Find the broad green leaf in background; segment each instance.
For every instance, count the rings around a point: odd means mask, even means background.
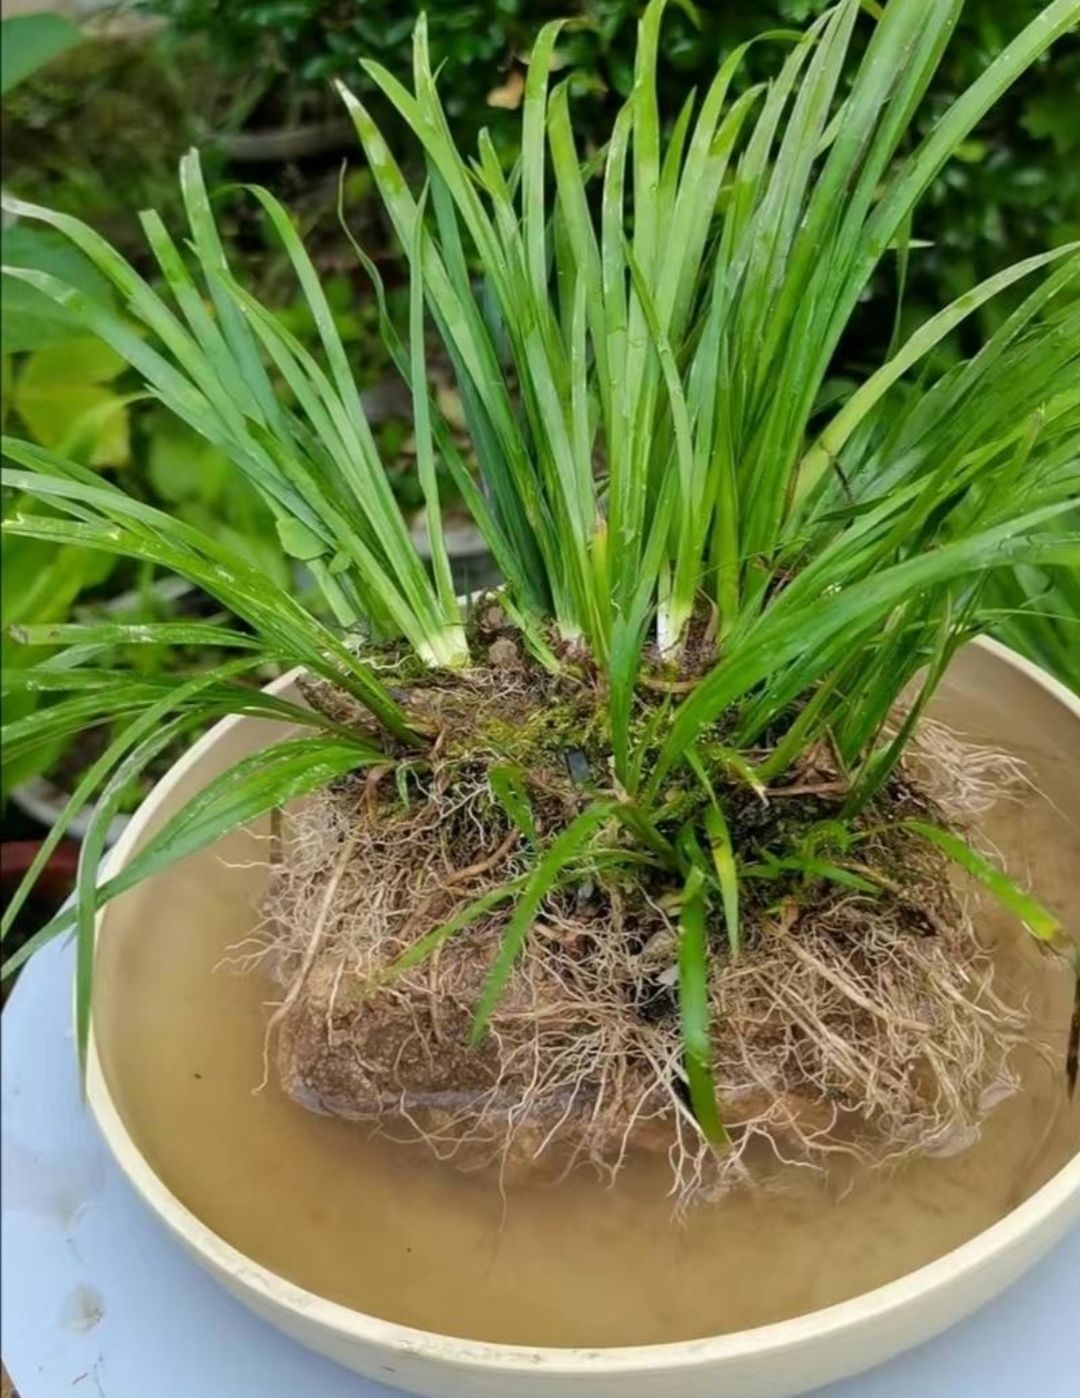
[[[231,547],[283,587],[290,583],[289,561],[271,512],[232,466],[225,454],[185,425],[158,411],[146,420],[150,438],[147,456],[147,471],[151,485],[161,501],[186,522],[210,534]]]
[[[70,20],[61,14],[44,13],[40,14],[11,16],[0,21],[0,95],[5,95],[19,83],[45,64],[80,42],[82,37],[80,29]]]
[[[33,438],[44,446],[82,457],[92,466],[124,466],[130,458],[129,418],[125,399],[108,386],[127,366],[117,353],[97,338],[85,337],[63,344],[51,345],[31,353],[16,375],[12,394],[14,407]]]
[[[51,231],[28,227],[20,223],[0,230],[0,261],[6,266],[29,268],[48,272],[107,305],[114,305],[114,298],[106,280],[86,257],[62,236]],[[72,317],[37,289],[15,279],[6,279],[0,299],[0,345],[5,356],[84,338],[86,332]]]
[[[147,468],[150,481],[156,493],[166,505],[179,505],[195,501],[216,504],[221,497],[230,468],[227,458],[219,449],[180,424],[163,417],[160,422],[155,422],[148,453]]]
[[[1031,136],[1050,138],[1059,154],[1080,150],[1080,99],[1075,88],[1071,86],[1067,75],[1055,86],[1052,73],[1051,80],[1040,94],[1029,99],[1025,105],[1021,124]]]

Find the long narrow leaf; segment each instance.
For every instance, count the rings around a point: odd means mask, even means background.
[[[486,980],[477,1005],[470,1034],[470,1042],[475,1045],[482,1037],[543,900],[557,885],[566,865],[579,854],[601,825],[612,817],[614,809],[610,803],[596,803],[588,807],[560,832],[539,858],[522,891],[502,939],[502,944]]]

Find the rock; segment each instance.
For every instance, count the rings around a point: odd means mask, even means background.
[[[488,650],[488,657],[491,664],[502,669],[521,668],[521,655],[515,643],[507,637],[501,637],[492,643]]]

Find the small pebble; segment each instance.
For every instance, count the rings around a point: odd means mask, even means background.
[[[489,646],[488,655],[492,665],[501,668],[514,668],[520,666],[520,655],[517,647],[513,641],[506,637],[500,637]]]

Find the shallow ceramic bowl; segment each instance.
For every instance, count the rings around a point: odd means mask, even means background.
[[[1080,1156],[1076,1156],[1020,1206],[970,1241],[904,1277],[837,1305],[755,1329],[685,1342],[605,1349],[535,1348],[472,1341],[414,1329],[349,1309],[298,1287],[247,1257],[208,1228],[171,1193],[141,1153],[116,1104],[95,1041],[90,1044],[88,1102],[121,1169],[145,1201],[193,1256],[251,1310],[298,1341],[364,1375],[433,1398],[553,1398],[557,1395],[615,1398],[786,1398],[875,1365],[945,1329],[997,1295],[1080,1220]],[[1050,759],[1080,771],[1080,700],[1036,668],[995,642],[979,641],[960,656],[949,678],[955,693],[991,693],[1025,743],[1044,746]],[[266,724],[246,719],[228,719],[211,729],[160,782],[135,815],[111,855],[110,873],[122,868],[145,837],[209,774],[266,742]],[[107,998],[94,1009],[98,1027],[123,1015],[124,1005]],[[97,938],[109,938],[110,911],[98,917]],[[284,677],[274,688],[288,691],[293,677]]]

